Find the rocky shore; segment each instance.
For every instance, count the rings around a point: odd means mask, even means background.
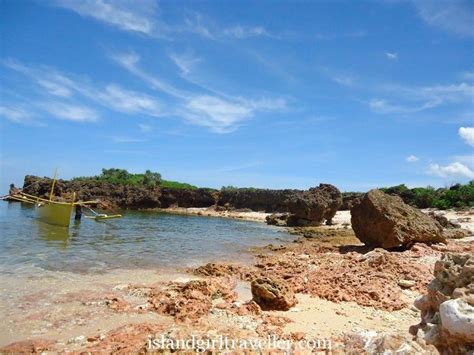
[[[274,214],[258,212],[215,203],[211,206],[189,207],[170,204],[172,212],[251,219],[289,228],[296,238],[292,243],[255,248],[252,264],[229,263],[224,261],[203,265],[177,277],[164,278],[152,274],[145,280],[137,278],[138,270],[119,280],[98,280],[60,295],[46,291],[33,293],[21,304],[29,311],[15,319],[16,326],[42,324],[44,330],[4,346],[0,350],[6,352],[76,351],[81,352],[146,352],[155,350],[153,340],[160,339],[173,343],[194,337],[203,342],[220,335],[233,339],[277,339],[286,342],[295,352],[300,342],[323,345],[315,350],[333,354],[402,352],[409,353],[467,353],[474,350],[474,242],[474,211],[441,213],[437,211],[421,211],[404,203],[401,198],[373,189],[350,205],[350,211],[338,211],[343,202],[341,194],[333,185],[322,185],[306,191],[292,191],[285,199],[286,210]],[[69,192],[68,188],[59,184],[61,197]],[[45,319],[50,326],[39,323]],[[214,202],[221,197],[212,195]],[[272,205],[271,209],[279,209],[278,205]]]

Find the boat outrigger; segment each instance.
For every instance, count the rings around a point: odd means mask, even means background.
[[[16,192],[7,196],[8,200],[12,200],[22,202],[33,204],[36,206],[36,213],[38,218],[43,221],[50,224],[68,227],[70,223],[72,211],[74,207],[79,206],[84,207],[93,212],[94,216],[85,216],[88,218],[92,218],[96,220],[101,220],[115,218],[120,218],[123,216],[119,214],[112,215],[100,214],[91,209],[88,205],[98,204],[98,201],[81,201],[75,202],[76,193],[74,191],[71,202],[62,202],[53,200],[55,183],[56,184],[56,173],[52,183],[51,192],[50,190],[49,199],[46,199],[19,191]]]

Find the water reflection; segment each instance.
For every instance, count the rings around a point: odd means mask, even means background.
[[[67,248],[71,237],[78,232],[78,226],[74,225],[72,226],[71,231],[69,228],[50,224],[35,219],[34,224],[37,230],[37,235],[42,239],[47,242],[48,245],[54,245],[59,247],[63,249]]]

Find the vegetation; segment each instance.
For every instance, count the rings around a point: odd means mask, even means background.
[[[98,176],[86,177],[77,177],[71,180],[76,181],[89,181],[93,180],[101,182],[105,182],[113,184],[128,185],[152,187],[152,188],[157,186],[178,189],[197,189],[196,186],[184,183],[174,181],[162,180],[160,173],[148,170],[144,173],[140,174],[133,174],[124,169],[110,168],[112,169],[102,169],[102,173]]]
[[[466,184],[456,184],[448,188],[440,188],[436,189],[432,187],[420,188],[421,187],[410,189],[404,184],[386,188],[382,188],[381,190],[387,193],[400,196],[404,201],[404,202],[419,208],[433,208],[443,209],[469,207],[474,207],[474,180]]]

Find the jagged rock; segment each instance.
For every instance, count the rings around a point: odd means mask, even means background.
[[[251,281],[251,291],[253,296],[253,300],[264,310],[278,310],[287,311],[297,303],[296,297],[293,292],[284,282],[269,278],[259,278]]]
[[[459,239],[469,237],[471,234],[469,230],[461,228],[458,228],[454,229],[445,229],[443,230],[443,234],[446,239]]]
[[[434,243],[447,242],[442,233],[442,228],[438,223],[428,216],[417,209],[404,203],[400,197],[388,195],[379,190],[372,190],[364,195],[359,204],[355,205],[351,210],[351,223],[357,238],[367,245],[373,247],[381,247],[387,249],[401,247],[409,247],[415,243],[419,242],[429,244]]]
[[[340,191],[335,186],[328,184],[320,184],[319,187],[311,188],[307,191],[298,193],[288,199],[288,206],[289,210],[292,215],[288,220],[287,225],[291,226],[320,225],[326,220],[328,224],[331,224],[332,219],[342,204],[342,199]]]
[[[435,220],[444,228],[452,229],[459,228],[462,226],[458,223],[455,223],[451,221],[446,217],[443,215],[431,211],[430,213],[429,211],[429,215]]]
[[[442,327],[451,334],[464,339],[468,342],[474,343],[474,307],[470,305],[462,299],[452,299],[442,303],[439,308]]]
[[[434,272],[435,277],[428,286],[428,293],[415,300],[415,307],[421,310],[421,323],[410,328],[411,333],[423,338],[427,344],[433,344],[442,353],[468,353],[474,351],[474,255],[466,254],[448,254],[443,255],[441,260],[436,262]]]
[[[266,223],[270,225],[282,226],[286,226],[289,216],[290,216],[289,213],[275,213],[266,217]]]
[[[116,207],[125,208],[143,209],[150,208],[167,208],[171,206],[188,207],[209,207],[215,204],[217,200],[217,191],[208,189],[179,189],[128,185],[114,184],[98,180],[91,179],[83,180],[58,180],[54,189],[54,194],[58,200],[70,200],[72,197],[72,192],[76,192],[76,199],[83,200],[100,200],[112,208]],[[40,178],[35,176],[27,175],[24,181],[23,191],[29,194],[45,198],[49,196],[52,180],[48,178]]]
[[[220,191],[217,203],[218,206],[232,206],[237,209],[244,208],[249,208],[254,211],[264,211],[268,213],[279,212],[288,212],[287,199],[300,191],[288,189],[284,190],[258,189],[248,188],[227,188]]]

